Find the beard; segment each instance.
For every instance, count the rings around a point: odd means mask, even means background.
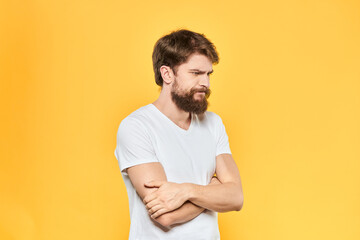
[[[186,112],[194,113],[197,114],[201,114],[205,112],[206,111],[209,104],[207,100],[211,94],[211,90],[206,88],[199,89],[193,88],[188,92],[184,93],[180,92],[178,84],[176,80],[175,81],[171,90],[171,96],[173,101],[177,106],[179,108]],[[193,99],[196,92],[204,92],[206,96],[202,96],[200,100]]]

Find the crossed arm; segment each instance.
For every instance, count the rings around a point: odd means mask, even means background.
[[[239,171],[233,159],[231,154],[222,154],[217,156],[216,161],[216,176],[211,180],[210,184],[205,186],[189,183],[178,184],[178,183],[167,182],[165,172],[160,163],[150,163],[138,165],[128,168],[127,171],[131,181],[147,208],[149,213],[154,220],[166,227],[178,223],[186,222],[198,216],[205,208],[217,212],[238,211],[242,208],[243,202],[243,194]]]

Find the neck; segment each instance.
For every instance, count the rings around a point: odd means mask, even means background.
[[[165,115],[176,124],[180,127],[183,128],[187,129],[189,126],[191,122],[190,113],[186,112],[179,108],[177,106],[172,100],[170,91],[165,91],[167,90],[163,89],[162,90],[159,97],[153,104],[156,107]]]

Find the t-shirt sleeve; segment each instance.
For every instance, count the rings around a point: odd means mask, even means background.
[[[216,136],[217,140],[216,151],[216,156],[226,153],[231,154],[230,145],[229,147],[229,142],[225,127],[220,116],[219,116],[215,114],[216,118]]]
[[[125,173],[125,170],[130,167],[140,164],[154,162],[158,162],[157,158],[152,145],[150,137],[145,127],[138,119],[129,117],[123,120],[120,124],[117,134],[117,139],[115,152],[115,156],[118,161],[119,166],[121,171]]]

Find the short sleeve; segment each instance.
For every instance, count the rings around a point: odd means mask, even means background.
[[[150,137],[144,125],[138,119],[131,117],[126,117],[120,124],[117,134],[116,148],[114,153],[119,165],[121,171],[124,173],[127,168],[140,164],[154,162],[158,162]]]
[[[226,153],[231,154],[230,145],[229,147],[229,142],[225,127],[220,116],[216,115],[216,134],[217,140],[216,138],[217,143],[216,148],[216,156]]]

